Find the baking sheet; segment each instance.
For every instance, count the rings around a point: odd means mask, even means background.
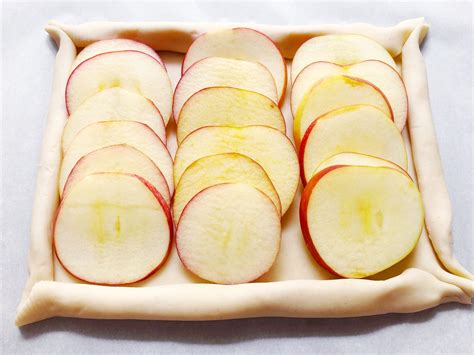
[[[23,260],[24,260],[24,259],[23,258]]]

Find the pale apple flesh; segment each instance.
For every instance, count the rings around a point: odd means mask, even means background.
[[[407,164],[407,156],[402,136],[389,117],[373,106],[361,105],[355,105],[332,111],[314,121],[308,129],[301,145],[299,154],[302,179],[305,184],[316,168],[328,158],[335,154],[346,152],[360,153],[375,156],[390,161],[406,170]]]
[[[71,142],[79,131],[88,125],[100,121],[123,120],[130,120],[140,122],[150,127],[162,141],[166,145],[166,129],[164,121],[159,111],[151,100],[147,99],[142,96],[120,88],[111,88],[102,91],[89,98],[72,113],[67,120],[63,131],[62,142],[63,151],[67,150]]]
[[[404,172],[386,167],[348,166],[339,165],[326,168],[313,177],[304,190],[300,206],[300,221],[305,241],[313,257],[327,270],[342,277],[351,278],[361,278],[376,274],[396,264],[408,255],[415,247],[422,231],[424,220],[424,212],[420,194],[414,182]]]
[[[294,122],[294,138],[298,145],[299,145],[306,131],[310,125],[316,118],[333,110],[353,105],[371,105],[379,109],[392,119],[393,117],[391,108],[382,92],[372,84],[363,80],[343,75],[338,75],[327,77],[316,83],[300,102]]]
[[[298,75],[293,84],[291,94],[291,108],[294,116],[296,116],[298,106],[305,96],[317,82],[329,76],[342,75],[346,75],[368,81],[380,90],[386,98],[393,112],[393,119],[398,129],[402,131],[406,122],[408,110],[408,102],[406,90],[402,79],[399,73],[392,67],[385,63],[377,60],[368,60],[351,65],[341,66],[337,64],[326,62],[316,62],[309,65],[302,70]]]
[[[262,125],[272,127],[279,130],[283,133],[286,133],[285,120],[277,104],[264,95],[251,91],[229,87],[212,87],[201,90],[190,97],[182,107],[177,126],[177,135],[178,145],[182,142],[184,138],[197,129],[206,126],[214,126],[221,125],[238,127],[242,127],[252,125]]]
[[[306,66],[312,63],[320,61],[324,61],[342,65],[346,65],[368,60],[379,60],[386,63],[397,70],[397,65],[391,55],[385,48],[375,41],[365,36],[350,34],[338,34],[336,35],[328,35],[313,37],[301,45],[295,54],[292,63],[292,67],[291,76],[293,81]]]
[[[124,144],[119,144],[105,147],[87,154],[78,160],[68,177],[63,190],[59,195],[64,196],[77,182],[82,180],[86,176],[91,174],[104,172],[111,173],[124,173],[136,175],[142,177],[150,183],[160,194],[169,207],[171,204],[171,198],[169,189],[165,178],[162,173],[153,161],[143,153],[134,147]]]
[[[182,73],[186,72],[189,67],[196,62],[207,57],[222,57],[242,60],[260,63],[266,67],[271,73],[275,80],[279,101],[284,96],[286,85],[286,67],[284,59],[281,53],[275,44],[269,37],[262,33],[249,28],[236,28],[232,29],[225,29],[208,32],[198,37],[189,48],[183,61],[182,68]]]
[[[406,173],[406,171],[402,168],[396,164],[387,160],[379,158],[374,156],[358,153],[344,152],[346,153],[340,153],[333,155],[321,163],[309,177],[308,180],[321,171],[329,167],[339,165],[363,166],[382,167],[387,167]]]
[[[163,63],[160,57],[152,48],[148,46],[143,43],[133,40],[119,38],[121,39],[110,39],[97,41],[90,44],[83,48],[79,53],[74,61],[73,68],[77,67],[79,64],[88,59],[99,54],[110,52],[114,52],[126,50],[133,50],[142,52],[149,55],[162,64]]]
[[[66,270],[77,278],[90,283],[110,285],[120,285],[133,283],[143,279],[156,272],[165,261],[171,249],[172,233],[172,221],[169,209],[159,193],[144,179],[135,175],[102,173],[88,175],[74,185],[61,202],[53,228],[54,249],[59,261]]]
[[[173,90],[166,70],[163,65],[147,54],[136,51],[121,51],[100,54],[86,60],[76,67],[69,77],[66,88],[66,104],[68,113],[72,114],[90,97],[105,89],[119,87],[141,95],[151,100],[161,113],[166,125],[171,115]]]
[[[156,134],[147,126],[141,123],[133,121],[106,121],[91,124],[82,129],[74,138],[64,155],[60,170],[59,181],[59,191],[63,190],[67,179],[75,164],[85,155],[98,149],[113,145],[122,144],[127,144],[137,149],[149,157],[160,170],[165,178],[171,194],[174,190],[173,179],[173,161],[166,147]]]
[[[239,284],[253,281],[267,272],[273,264],[278,254],[281,236],[280,216],[273,203],[265,194],[258,190],[245,184],[221,184],[209,187],[199,193],[186,205],[178,224],[176,234],[176,245],[179,256],[184,266],[191,272],[204,279],[215,283],[226,284]]]
[[[277,193],[270,179],[262,167],[257,163],[248,157],[237,153],[225,153],[208,156],[201,158],[193,162],[183,173],[175,190],[173,201],[173,216],[176,224],[177,223],[186,204],[199,192],[210,186],[225,183],[244,183],[261,191],[271,199],[280,215],[281,215],[281,204]]]
[[[201,60],[193,64],[184,74],[177,85],[174,96],[173,107],[173,115],[175,119],[179,118],[181,110],[185,102],[194,94],[203,89],[210,87],[217,87],[221,86],[238,88],[256,92],[266,96],[275,103],[278,103],[278,97],[274,79],[268,69],[261,64],[257,63],[240,60],[217,57],[209,57]]]
[[[257,162],[265,170],[277,191],[282,207],[282,215],[286,212],[293,200],[298,186],[299,176],[299,168],[297,156],[293,144],[282,132],[272,128],[263,126],[251,126],[239,128],[222,126],[220,127],[203,127],[190,134],[179,147],[175,156],[174,173],[174,180],[177,185],[187,167],[200,158],[211,155],[225,153],[238,153],[247,156]]]

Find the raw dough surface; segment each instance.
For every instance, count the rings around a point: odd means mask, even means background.
[[[174,88],[179,78],[182,54],[198,34],[225,25],[190,23],[134,23],[100,22],[72,26],[51,22],[47,30],[59,47],[56,63],[50,109],[43,145],[33,215],[29,263],[30,274],[17,315],[17,324],[20,326],[54,316],[119,319],[165,319],[188,320],[221,319],[268,316],[307,317],[343,317],[380,314],[392,312],[414,312],[448,302],[470,303],[474,293],[473,276],[460,265],[452,255],[451,208],[443,175],[431,116],[425,68],[419,46],[429,28],[423,19],[411,19],[392,27],[379,27],[363,24],[343,25],[293,26],[247,25],[267,34],[275,40],[290,64],[295,51],[307,38],[328,33],[356,33],[368,36],[382,44],[401,65],[401,70],[407,89],[410,104],[409,127],[403,133],[409,156],[409,173],[418,179],[426,210],[426,227],[414,252],[397,265],[367,280],[336,280],[312,260],[304,245],[298,221],[298,207],[301,190],[300,186],[295,201],[283,219],[283,232],[281,250],[276,262],[270,271],[255,283],[229,286],[208,284],[187,272],[182,266],[174,250],[165,267],[149,279],[131,287],[112,287],[81,284],[62,269],[59,263],[54,259],[50,234],[50,222],[58,204],[57,179],[61,156],[61,133],[67,116],[64,100],[64,88],[78,49],[96,40],[119,37],[137,39],[159,51],[168,70]],[[171,122],[168,127],[168,145],[173,156],[176,150],[175,127]],[[288,92],[283,107],[288,132],[293,132]],[[233,24],[225,27],[238,27],[246,24]]]

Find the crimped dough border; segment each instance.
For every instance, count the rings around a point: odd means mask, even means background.
[[[78,25],[66,25],[51,21],[46,30],[58,45],[50,107],[43,143],[34,204],[29,259],[29,277],[17,312],[16,323],[21,326],[55,316],[106,319],[197,320],[211,320],[271,316],[300,317],[346,317],[371,315],[395,312],[400,313],[415,312],[447,302],[470,304],[474,293],[474,276],[463,268],[452,255],[451,206],[443,174],[430,108],[425,66],[419,47],[428,30],[428,25],[421,18],[403,21],[393,27],[379,27],[366,24],[336,25],[280,26],[244,24],[125,22],[97,22]],[[365,35],[381,43],[401,65],[401,73],[405,82],[409,99],[409,121],[404,136],[411,159],[410,174],[417,179],[426,209],[426,227],[414,252],[398,266],[398,271],[389,271],[369,280],[338,279],[332,280],[292,280],[278,281],[278,277],[270,277],[255,283],[229,286],[189,282],[145,287],[113,287],[71,283],[55,281],[53,253],[50,232],[50,225],[58,203],[57,182],[61,156],[61,134],[67,115],[64,100],[64,91],[70,69],[76,55],[76,49],[98,40],[109,38],[130,38],[140,40],[157,50],[184,53],[195,38],[203,32],[224,27],[250,27],[264,32],[276,42],[285,58],[291,60],[297,48],[306,40],[316,35],[336,33],[352,33]]]

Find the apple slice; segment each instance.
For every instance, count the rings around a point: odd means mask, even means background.
[[[349,166],[332,166],[321,171],[313,177],[304,190],[300,205],[300,222],[306,245],[315,259],[327,270],[337,275],[348,278],[362,278],[381,272],[403,259],[415,248],[423,227],[424,219],[423,205],[420,194],[415,184],[404,172],[385,167]]]
[[[321,171],[329,167],[339,165],[361,166],[384,167],[388,167],[397,170],[406,174],[405,170],[396,164],[387,160],[383,159],[373,156],[364,154],[356,153],[340,153],[332,156],[327,159],[317,167],[315,171],[309,176],[308,180]]]
[[[199,192],[210,186],[225,183],[245,183],[263,192],[271,199],[280,215],[281,215],[281,204],[277,193],[269,177],[261,166],[247,156],[235,153],[226,153],[208,156],[201,158],[195,161],[185,170],[176,187],[173,202],[173,214],[175,223],[177,223],[186,204]]]
[[[66,88],[66,104],[68,113],[72,114],[83,103],[89,98],[102,90],[114,87],[119,87],[139,94],[151,100],[161,113],[166,125],[170,117],[172,105],[172,90],[171,83],[165,68],[162,64],[147,54],[136,51],[119,51],[99,54],[83,62],[73,70],[68,80]]]
[[[392,119],[393,116],[391,108],[382,92],[372,84],[361,79],[350,77],[343,75],[337,75],[335,76],[327,77],[315,84],[310,91],[309,90],[301,101],[296,114],[294,122],[294,135],[295,141],[299,144],[309,126],[316,118],[333,110],[352,105],[357,105],[361,104],[374,106],[381,110]]]
[[[190,97],[183,106],[178,120],[177,135],[178,145],[189,134],[198,128],[206,126],[222,125],[242,127],[252,125],[263,125],[275,128],[284,133],[286,132],[285,121],[283,116],[277,105],[267,97],[261,94],[251,91],[228,87],[212,87],[201,90]]]
[[[61,202],[55,221],[53,229],[54,250],[62,266],[75,277],[90,283],[110,285],[119,285],[128,284],[142,280],[154,273],[162,266],[171,250],[173,225],[169,208],[157,190],[141,177],[128,174],[100,173],[86,176],[75,184]]]
[[[71,142],[77,133],[83,128],[92,123],[101,121],[120,120],[131,120],[143,123],[149,126],[164,143],[166,143],[166,128],[162,116],[152,101],[147,99],[142,96],[120,88],[110,88],[100,92],[87,99],[69,118],[66,122],[63,132],[62,143],[63,151],[67,150]]]
[[[108,39],[106,40],[101,40],[90,44],[81,50],[74,61],[73,68],[77,67],[79,64],[88,59],[99,54],[110,52],[114,52],[126,50],[133,50],[142,52],[149,55],[162,64],[163,63],[159,55],[150,47],[140,42],[134,40],[126,39]]]
[[[221,184],[212,186],[200,192],[186,205],[178,224],[176,234],[176,245],[179,257],[184,265],[188,270],[202,278],[215,283],[226,284],[236,284],[250,282],[260,277],[270,269],[278,254],[281,236],[280,216],[273,203],[265,194],[258,190],[245,184]]]
[[[178,118],[183,105],[192,95],[205,88],[223,86],[249,90],[259,93],[266,96],[271,99],[275,104],[279,101],[274,79],[268,69],[263,64],[240,60],[217,57],[210,57],[201,60],[193,64],[185,73],[180,80],[175,91],[173,105],[173,115],[175,120]]]
[[[286,65],[283,57],[280,51],[272,40],[264,34],[255,30],[248,28],[236,28],[232,29],[224,29],[208,32],[198,37],[189,48],[183,61],[182,70],[183,74],[191,65],[200,60],[209,57],[222,57],[249,61],[259,63],[265,66],[271,73],[276,83],[279,101],[284,95],[286,84]]]
[[[351,152],[372,155],[395,163],[406,170],[407,165],[407,158],[402,136],[391,120],[381,111],[373,106],[361,105],[355,105],[332,111],[314,121],[307,130],[302,142],[299,153],[302,178],[304,185],[317,167],[332,155],[345,152]]]
[[[398,129],[402,131],[406,122],[408,110],[408,103],[406,91],[403,81],[398,72],[386,63],[376,60],[370,60],[350,65],[342,66],[327,62],[316,62],[309,65],[300,72],[293,84],[291,94],[291,108],[294,116],[295,116],[299,105],[308,91],[319,81],[329,76],[340,75],[346,75],[367,81],[379,88],[386,98],[393,112],[394,121]]]
[[[67,179],[75,164],[84,156],[98,149],[113,145],[122,144],[127,144],[139,150],[150,158],[163,174],[167,182],[171,195],[174,189],[173,180],[173,161],[166,147],[155,133],[146,125],[142,123],[133,121],[106,121],[91,124],[82,129],[74,138],[64,156],[60,170],[59,183],[59,190],[63,190]]]
[[[289,139],[278,130],[264,126],[249,126],[240,128],[221,126],[219,127],[203,127],[188,135],[179,147],[175,156],[174,175],[175,184],[177,184],[186,169],[196,160],[211,155],[225,153],[238,153],[247,156],[255,161],[265,170],[277,191],[282,207],[282,215],[286,212],[293,200],[298,186],[298,160],[294,147]]]
[[[294,81],[298,74],[308,65],[314,62],[323,61],[329,62],[341,65],[346,65],[368,60],[379,60],[386,63],[396,69],[398,69],[391,55],[385,48],[375,41],[365,36],[350,34],[329,35],[319,36],[310,39],[301,45],[295,54],[292,63],[292,69],[291,73],[292,81]]]
[[[155,187],[169,207],[170,206],[171,198],[169,189],[166,181],[162,173],[149,157],[134,147],[124,144],[119,144],[105,147],[89,153],[81,158],[74,167],[69,176],[62,192],[63,196],[79,181],[87,175],[104,172],[111,173],[124,173],[136,175],[142,177]]]

